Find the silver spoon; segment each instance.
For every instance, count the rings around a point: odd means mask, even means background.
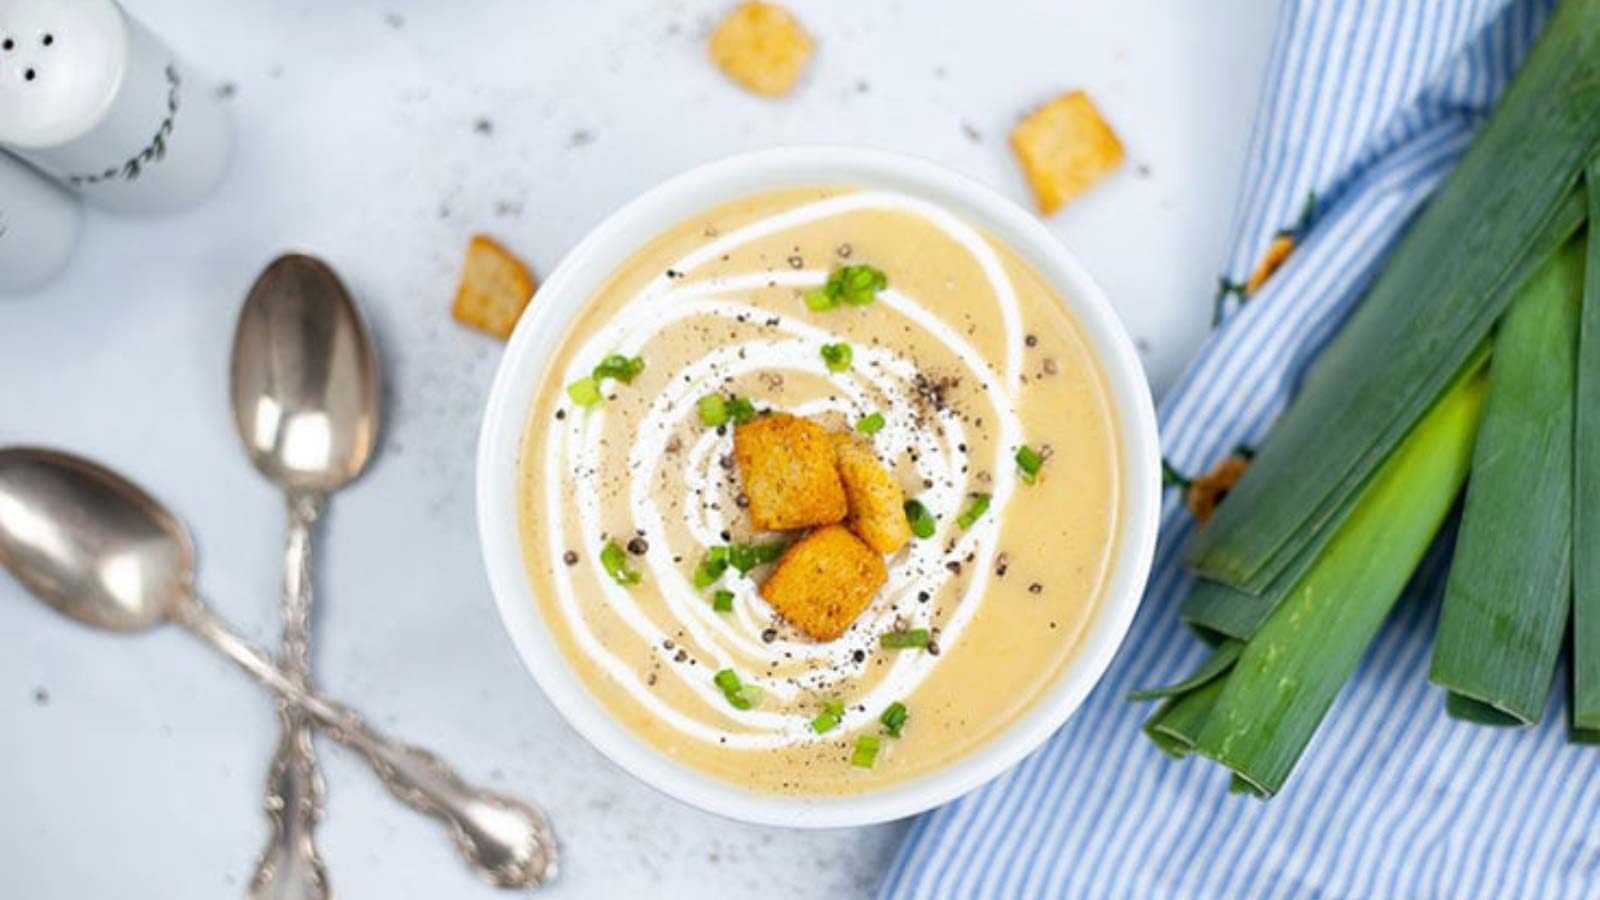
[[[290,254],[278,258],[261,273],[248,295],[235,330],[229,387],[236,430],[254,466],[284,490],[289,514],[282,602],[283,633],[278,660],[283,674],[301,688],[310,688],[309,632],[312,595],[309,559],[315,524],[327,496],[355,478],[371,458],[379,417],[378,378],[373,341],[352,298],[329,266],[310,256]],[[324,900],[330,895],[325,867],[313,838],[322,813],[323,788],[305,715],[290,703],[279,702],[280,736],[268,773],[265,805],[271,831],[246,895],[254,900]]]
[[[33,448],[0,448],[0,563],[39,599],[65,615],[92,627],[123,632],[141,631],[169,621],[184,627],[221,651],[252,676],[298,707],[331,737],[364,757],[394,796],[412,808],[443,821],[468,864],[489,883],[503,887],[535,887],[555,876],[557,848],[545,815],[518,799],[468,786],[438,758],[419,748],[394,741],[371,727],[346,706],[303,689],[276,667],[268,655],[246,642],[204,605],[193,589],[194,551],[185,529],[164,507],[136,486],[93,462],[60,452]]]

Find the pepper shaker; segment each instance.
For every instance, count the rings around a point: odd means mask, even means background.
[[[156,36],[110,0],[0,0],[0,144],[96,205],[118,212],[163,212],[194,205],[210,193],[224,174],[231,151],[231,122],[223,105]]]
[[[63,267],[76,244],[81,227],[81,204],[78,199],[13,156],[0,151],[0,293],[21,292],[40,286]]]

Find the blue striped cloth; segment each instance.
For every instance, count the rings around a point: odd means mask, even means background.
[[[1447,555],[1436,548],[1332,710],[1283,791],[1269,802],[1229,794],[1227,772],[1209,762],[1166,758],[1140,731],[1151,705],[1133,706],[1122,697],[1131,688],[1174,681],[1191,670],[1207,652],[1177,621],[1176,609],[1191,584],[1178,559],[1193,522],[1171,490],[1149,593],[1122,652],[1084,706],[1044,747],[995,783],[916,820],[881,888],[882,898],[1015,897],[1600,897],[1600,750],[1566,744],[1563,686],[1538,728],[1516,731],[1463,725],[1445,717],[1442,693],[1425,678]],[[1247,301],[1231,288],[1221,295],[1222,322],[1161,411],[1165,455],[1180,472],[1202,473],[1241,444],[1256,445],[1284,408],[1303,369],[1350,311],[1400,233],[1465,148],[1551,11],[1547,0],[1286,0],[1255,130],[1224,285],[1245,282],[1281,231],[1294,230],[1299,248]]]

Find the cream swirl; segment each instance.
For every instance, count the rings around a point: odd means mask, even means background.
[[[680,462],[685,528],[699,546],[676,554],[685,560],[722,541],[727,524],[720,504],[695,501],[714,493],[732,437],[704,427],[679,454],[665,446],[676,425],[694,415],[698,398],[719,391],[730,378],[769,372],[827,379],[830,393],[783,409],[800,416],[882,410],[887,424],[874,441],[880,457],[909,459],[926,488],[918,498],[949,523],[966,500],[972,467],[963,418],[943,406],[934,410],[939,428],[918,419],[919,375],[913,362],[885,346],[856,346],[855,364],[845,373],[828,372],[819,349],[838,338],[827,330],[740,299],[761,288],[818,288],[830,274],[819,269],[725,274],[693,281],[696,269],[752,241],[812,222],[865,210],[899,212],[922,218],[970,254],[991,290],[1005,338],[1004,372],[998,372],[953,328],[893,286],[879,294],[878,302],[943,345],[981,389],[995,419],[989,513],[967,530],[946,527],[938,540],[916,540],[889,560],[890,578],[852,629],[872,636],[898,627],[937,628],[946,653],[981,606],[992,570],[1000,522],[1017,480],[1008,455],[1023,442],[1016,410],[1023,342],[1016,293],[1000,257],[980,233],[936,205],[894,192],[859,192],[816,201],[740,227],[689,252],[662,275],[648,282],[574,353],[564,381],[580,379],[608,354],[643,355],[663,330],[686,320],[767,321],[762,336],[718,345],[674,373],[629,434],[626,500],[633,525],[648,535],[667,531],[657,489],[663,464]],[[748,578],[726,578],[735,595],[733,614],[715,613],[665,543],[657,540],[642,557],[647,579],[664,604],[678,642],[643,608],[634,592],[611,581],[593,553],[587,561],[609,613],[659,655],[666,676],[679,679],[702,709],[686,710],[663,700],[634,667],[610,649],[583,613],[573,571],[559,566],[552,574],[558,605],[581,649],[650,714],[693,739],[743,749],[769,748],[838,738],[814,733],[809,722],[817,710],[795,704],[806,692],[827,692],[853,679],[866,679],[871,658],[860,659],[845,642],[818,643],[761,637],[773,614]],[[602,446],[608,413],[604,406],[560,421],[543,458],[550,559],[603,533]],[[932,653],[898,653],[849,703],[841,725],[845,731],[870,723],[890,701],[908,696],[941,659]],[[772,699],[748,711],[733,710],[709,675],[731,667]],[[956,580],[948,560],[970,560],[967,579],[936,615],[935,604],[915,601],[918,596],[939,596]],[[569,534],[563,503],[569,495],[576,507],[578,534]]]

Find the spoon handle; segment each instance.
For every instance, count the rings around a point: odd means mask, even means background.
[[[556,875],[558,850],[548,820],[540,810],[518,799],[467,785],[440,759],[424,749],[393,740],[364,722],[354,711],[340,703],[297,687],[262,651],[249,644],[196,599],[181,605],[173,619],[221,651],[248,673],[305,712],[335,740],[356,751],[367,760],[393,796],[414,809],[444,822],[465,861],[482,879],[498,887],[538,887]]]
[[[303,711],[287,701],[279,701],[280,736],[268,773],[264,806],[269,822],[269,837],[247,891],[248,900],[324,900],[330,894],[325,866],[315,843],[315,829],[322,815],[324,784],[317,767],[309,724]],[[285,677],[301,688],[309,687],[309,625],[311,604],[310,553],[314,528],[324,500],[319,493],[290,491],[287,496],[288,532],[285,553],[282,605],[283,631],[280,649],[280,666]]]

